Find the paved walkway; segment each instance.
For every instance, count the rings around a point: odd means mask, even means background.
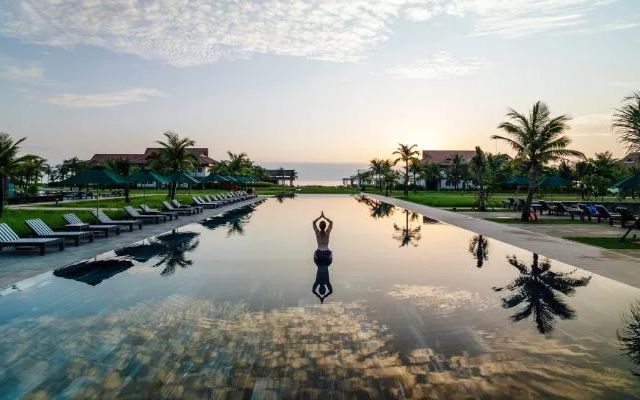
[[[175,220],[157,224],[145,224],[142,229],[136,229],[132,232],[124,231],[118,236],[110,236],[106,239],[98,237],[91,243],[84,243],[77,247],[68,244],[65,250],[61,252],[53,248],[48,248],[46,256],[40,256],[35,252],[15,252],[8,249],[0,252],[0,289],[24,279],[70,264],[84,260],[114,249],[126,246],[151,236],[155,236],[185,225],[250,204],[260,201],[265,197],[259,197],[254,199],[215,209],[204,210],[203,213],[192,216],[181,216]]]
[[[497,223],[473,217],[467,213],[459,213],[422,205],[390,197],[373,194],[367,194],[369,197],[411,210],[449,224],[482,234],[488,237],[546,256],[550,258],[640,288],[640,259],[616,252],[599,248],[525,229],[515,225]],[[556,225],[554,229],[560,229]]]

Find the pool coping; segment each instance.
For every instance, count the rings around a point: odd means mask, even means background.
[[[640,288],[640,262],[637,258],[597,247],[553,236],[546,235],[506,224],[502,224],[438,208],[423,205],[387,196],[368,193],[362,193],[368,197],[422,214],[438,220],[488,237],[544,256],[620,282],[629,285]]]
[[[10,286],[20,281],[82,261],[116,249],[121,248],[193,223],[196,223],[210,217],[221,214],[259,202],[271,196],[259,196],[255,198],[215,209],[205,209],[203,213],[190,216],[181,216],[177,219],[158,224],[145,224],[142,229],[136,229],[132,232],[124,232],[117,236],[111,236],[107,239],[97,238],[91,243],[84,243],[77,247],[68,245],[64,251],[59,251],[50,248],[44,256],[40,256],[33,252],[29,253],[5,252],[0,253],[0,289]]]

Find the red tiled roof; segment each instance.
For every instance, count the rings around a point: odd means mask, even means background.
[[[144,154],[111,153],[107,154],[95,154],[89,161],[92,163],[102,165],[106,164],[109,160],[119,159],[123,158],[128,160],[133,164],[144,165],[148,164],[152,155],[160,150],[159,148],[147,148]],[[190,148],[191,153],[198,159],[201,165],[210,165],[216,163],[212,158],[208,157],[208,148]]]
[[[441,165],[446,165],[450,164],[451,160],[453,154],[456,153],[460,154],[465,162],[469,162],[471,158],[475,155],[475,150],[423,150],[422,160],[424,163],[429,162],[434,162]]]

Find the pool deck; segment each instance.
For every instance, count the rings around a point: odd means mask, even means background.
[[[67,243],[65,251],[59,251],[52,247],[48,248],[46,255],[40,256],[35,252],[4,250],[0,253],[0,289],[24,279],[52,270],[93,257],[100,254],[140,241],[148,237],[158,235],[191,223],[196,223],[204,219],[263,200],[264,196],[260,197],[215,209],[205,209],[203,213],[190,216],[181,216],[177,219],[158,224],[144,224],[142,229],[136,229],[132,232],[122,230],[121,234],[117,236],[112,235],[108,238],[96,237],[93,243],[84,243],[76,247]]]
[[[418,204],[390,197],[367,193],[366,196],[397,206],[402,207],[452,225],[475,232],[506,243],[597,274],[640,288],[640,259],[614,251],[588,245],[545,234],[544,229],[556,230],[563,229],[569,230],[586,228],[574,225],[558,226],[549,226],[536,231],[522,228],[515,225],[498,223],[474,217],[468,213],[460,213]],[[576,236],[567,234],[562,236]],[[597,229],[602,226],[593,226]]]

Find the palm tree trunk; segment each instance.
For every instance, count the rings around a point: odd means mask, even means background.
[[[408,166],[408,162],[409,161],[405,162],[405,167],[404,186],[404,196],[408,196],[408,191],[409,177]]]
[[[521,219],[522,222],[527,222],[529,221],[531,206],[535,190],[538,177],[538,172],[537,168],[533,167],[529,173],[529,183],[527,197],[524,205],[522,210]]]

